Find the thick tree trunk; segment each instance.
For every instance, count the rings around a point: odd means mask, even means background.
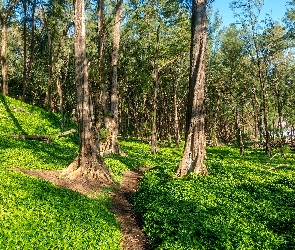
[[[77,88],[77,107],[79,131],[80,142],[79,147],[79,152],[77,157],[70,166],[66,169],[64,173],[69,175],[69,177],[81,176],[91,174],[92,177],[102,179],[111,182],[111,174],[100,155],[99,149],[94,139],[93,129],[92,125],[91,104],[88,80],[88,68],[86,54],[86,48],[85,5],[84,0],[74,0],[75,16],[75,33],[74,37],[75,57],[75,77]]]
[[[205,70],[206,42],[207,33],[206,24],[206,0],[193,0],[192,21],[192,30],[191,47],[190,70],[189,92],[187,109],[186,139],[183,158],[177,171],[176,175],[181,177],[192,172],[196,174],[209,174],[205,164],[206,150],[206,145],[204,111],[204,98]]]
[[[113,42],[112,63],[111,61],[113,71],[112,78],[111,88],[110,103],[110,108],[111,114],[108,118],[106,127],[109,133],[109,139],[105,145],[104,152],[105,155],[114,154],[124,154],[121,149],[119,145],[118,138],[118,102],[119,104],[118,95],[118,64],[119,56],[120,34],[120,30],[122,15],[123,0],[118,0],[116,6],[116,10],[114,27],[113,36]]]

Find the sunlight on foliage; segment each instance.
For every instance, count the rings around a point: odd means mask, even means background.
[[[156,249],[293,249],[295,245],[295,202],[294,198],[295,192],[295,154],[290,152],[284,157],[280,156],[269,163],[269,158],[265,156],[262,150],[246,150],[246,157],[240,157],[238,149],[227,147],[207,148],[207,165],[211,174],[205,177],[192,175],[179,180],[173,176],[176,164],[181,159],[180,154],[169,154],[173,149],[162,149],[157,157],[163,159],[158,161],[156,167],[146,173],[140,184],[140,188],[133,197],[136,210],[142,217],[145,230]],[[291,166],[273,170],[269,170],[270,167],[282,163],[287,164]]]
[[[121,249],[121,243],[122,237],[118,222],[113,214],[109,211],[110,199],[106,194],[84,196],[70,190],[57,188],[53,184],[10,170],[14,168],[41,169],[55,170],[67,167],[77,155],[78,145],[78,138],[76,133],[66,137],[56,138],[56,134],[60,133],[60,117],[56,114],[50,114],[41,109],[23,103],[14,99],[0,95],[0,220],[0,249],[110,249],[114,250]],[[54,141],[50,144],[40,141],[32,141],[8,137],[7,134],[19,134],[50,135]],[[73,128],[74,124],[67,124],[68,128]]]

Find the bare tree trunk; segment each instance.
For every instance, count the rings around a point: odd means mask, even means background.
[[[103,102],[102,99],[104,99],[103,94],[104,96],[103,92],[105,84],[103,79],[104,55],[104,44],[105,40],[104,21],[104,0],[98,0],[98,7],[97,14],[98,22],[97,20],[98,40],[98,60],[97,69],[98,75],[97,79],[94,83],[92,89],[93,108],[94,116],[95,132],[98,136],[100,128],[101,124],[101,120],[98,118],[101,117],[101,111],[102,113],[101,106],[105,107],[106,103],[105,102],[103,106]],[[100,94],[100,89],[101,91],[101,97]]]
[[[242,132],[240,125],[240,113],[238,109],[238,105],[236,103],[236,135],[237,143],[239,147],[240,151],[240,155],[243,156],[244,156],[244,146]]]
[[[179,83],[176,75],[176,77],[175,78],[172,72],[172,70],[170,67],[171,79],[172,81],[176,83],[174,84],[173,85],[173,98],[174,116],[174,134],[176,146],[179,147],[180,141],[181,140],[180,135],[179,122],[178,105],[178,101],[177,94]]]
[[[2,33],[2,38],[1,57],[2,75],[3,93],[4,95],[8,95],[8,81],[7,62],[7,25],[6,20],[3,20],[1,17]]]
[[[31,23],[31,32],[30,51],[30,57],[28,62],[27,50],[27,40],[26,42],[27,36],[27,32],[26,21],[24,21],[24,63],[23,82],[23,88],[21,100],[24,101],[25,101],[26,90],[27,90],[29,78],[30,78],[32,65],[34,56],[35,40],[35,14],[36,0],[34,0],[32,8]],[[23,6],[24,4],[24,9],[26,9],[26,4],[24,1]]]
[[[192,172],[196,174],[209,174],[205,164],[206,150],[205,122],[204,117],[204,108],[205,92],[204,88],[205,80],[206,40],[207,36],[206,19],[206,0],[193,0],[192,19],[192,30],[191,47],[190,70],[189,92],[187,108],[186,140],[185,145],[183,158],[177,171],[176,175],[181,177]]]
[[[157,152],[157,133],[158,135],[157,128],[157,103],[158,93],[159,79],[159,75],[158,58],[159,52],[160,32],[160,26],[159,24],[157,31],[156,51],[155,60],[153,64],[153,73],[154,83],[153,102],[153,107],[152,124],[152,128],[151,147],[151,153],[154,154]]]
[[[10,14],[12,10],[20,1],[21,0],[14,0],[9,6],[5,12],[4,13],[0,13],[0,22],[2,26],[1,54],[1,58],[2,76],[2,90],[4,95],[8,95],[8,81],[7,62],[7,22]]]
[[[111,116],[107,119],[109,119],[109,127],[107,128],[109,133],[109,138],[108,142],[105,146],[104,150],[104,154],[108,155],[109,154],[123,154],[119,145],[118,138],[118,102],[119,104],[118,95],[118,64],[119,56],[120,34],[120,29],[122,17],[123,0],[118,0],[116,6],[116,11],[114,27],[113,36],[113,44],[112,63],[111,61],[113,71],[112,78],[111,89],[110,102],[110,106]]]
[[[77,157],[73,162],[64,172],[66,174],[73,178],[77,176],[86,176],[90,173],[92,177],[102,179],[111,182],[111,174],[100,155],[99,149],[95,143],[92,124],[91,105],[91,101],[88,80],[88,68],[86,54],[86,38],[85,15],[85,5],[84,0],[74,0],[75,18],[75,33],[74,37],[75,57],[75,77],[77,88],[77,107],[79,131],[80,142],[79,145],[79,152]]]
[[[21,98],[23,102],[24,100],[25,91],[27,84],[27,52],[27,5],[25,1],[23,1],[24,18],[23,23],[24,21],[23,28],[23,38],[24,44],[23,48],[24,52],[22,53],[24,53],[23,72],[23,94]]]

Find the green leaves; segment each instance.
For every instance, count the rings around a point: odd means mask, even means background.
[[[60,249],[120,249],[121,233],[117,222],[114,215],[108,209],[108,201],[99,197],[95,199],[91,199],[70,190],[62,189],[56,187],[50,183],[18,173],[5,170],[0,170],[1,183],[0,184],[0,223],[1,227],[0,238],[0,244],[2,249],[31,249],[32,246],[37,249],[51,249],[55,248]]]
[[[295,208],[294,197],[295,190],[294,185],[295,178],[294,169],[280,169],[273,171],[268,171],[263,168],[269,160],[260,150],[246,150],[246,154],[243,158],[239,156],[238,149],[227,147],[207,148],[207,158],[206,162],[210,172],[209,176],[191,176],[185,179],[173,178],[172,172],[168,171],[172,166],[168,163],[160,165],[145,174],[139,189],[134,196],[134,204],[136,209],[142,216],[145,230],[157,249],[182,249],[256,249],[260,248],[271,249],[286,249],[294,247],[294,228],[295,224],[294,215]],[[294,153],[290,158],[290,165],[295,165]],[[278,157],[276,164],[284,162],[286,158]],[[166,159],[167,154],[162,160]]]

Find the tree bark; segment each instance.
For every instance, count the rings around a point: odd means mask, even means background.
[[[152,128],[151,147],[151,153],[154,154],[156,153],[158,149],[157,146],[157,137],[158,133],[157,128],[157,101],[158,97],[159,77],[159,70],[158,59],[159,53],[160,33],[160,24],[157,29],[157,33],[156,50],[155,60],[153,64],[153,76],[154,84],[153,101],[153,105],[152,124]]]
[[[107,168],[103,160],[100,155],[99,148],[95,142],[92,124],[91,105],[90,94],[88,82],[88,68],[86,54],[86,38],[85,15],[85,5],[84,0],[74,0],[75,18],[75,33],[74,37],[75,59],[75,78],[77,89],[77,104],[78,128],[80,141],[79,142],[79,151],[78,155],[71,165],[63,172],[71,178],[78,176],[86,176],[89,174],[95,178],[102,179],[111,183],[111,173]]]
[[[242,132],[240,124],[240,114],[238,106],[238,104],[236,104],[236,134],[237,145],[239,146],[240,151],[240,155],[243,156],[244,156],[244,146]]]
[[[189,91],[187,107],[186,130],[186,139],[183,158],[177,171],[176,175],[181,177],[192,172],[196,174],[209,174],[205,164],[206,150],[205,124],[204,113],[204,108],[205,92],[204,88],[205,80],[205,67],[206,45],[207,32],[206,23],[206,0],[193,0],[192,19],[192,29],[191,46],[190,69]]]
[[[1,18],[2,32],[2,36],[1,59],[2,75],[3,93],[4,95],[8,95],[8,82],[7,63],[7,25],[6,20]]]
[[[107,121],[106,127],[109,134],[109,138],[106,143],[104,149],[104,155],[115,154],[124,154],[121,149],[119,145],[118,138],[118,102],[119,104],[118,95],[118,64],[119,56],[120,34],[120,29],[122,17],[123,0],[118,0],[116,6],[116,10],[114,27],[113,36],[113,42],[112,63],[111,61],[113,71],[112,74],[111,88],[110,101],[110,107],[111,115],[107,118],[106,123]]]
[[[31,34],[30,49],[30,53],[29,60],[28,62],[27,43],[27,29],[26,22],[27,18],[25,13],[24,28],[24,62],[23,81],[23,89],[21,99],[23,101],[25,101],[26,91],[28,86],[28,82],[31,75],[31,72],[34,55],[35,43],[35,14],[36,0],[34,0],[32,8],[31,20]],[[27,8],[25,3],[24,1],[23,6],[24,10]]]
[[[8,81],[7,62],[7,22],[10,14],[12,10],[20,1],[21,0],[16,0],[12,2],[4,13],[0,12],[0,20],[2,27],[2,31],[1,50],[1,58],[2,76],[2,90],[4,95],[8,95]]]

